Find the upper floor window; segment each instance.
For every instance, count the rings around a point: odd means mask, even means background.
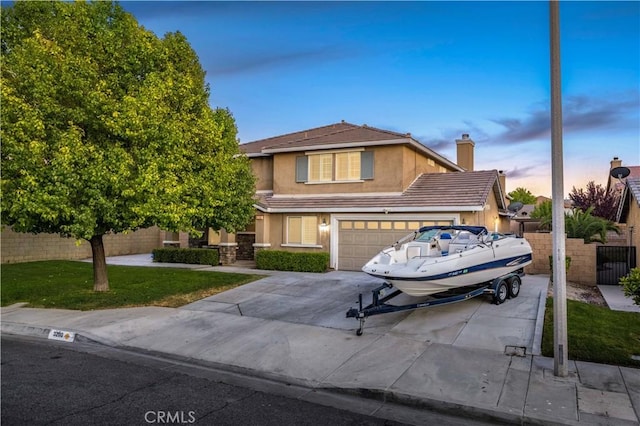
[[[341,182],[354,182],[369,179],[373,179],[373,151],[338,151],[317,153],[310,153],[304,156],[297,157],[296,162],[296,182],[320,183]]]
[[[359,180],[361,179],[361,152],[346,152],[344,153],[339,153],[335,154],[336,165],[335,172],[336,180],[340,181]]]
[[[333,180],[333,154],[322,154],[318,155],[312,155],[308,156],[308,180],[314,182],[328,182]]]

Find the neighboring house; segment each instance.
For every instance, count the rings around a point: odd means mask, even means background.
[[[636,246],[636,265],[640,265],[640,177],[632,177],[630,176],[626,178],[625,183],[621,196],[616,217],[616,223],[626,224],[627,234],[627,243],[631,246]]]
[[[611,171],[615,168],[622,167],[622,160],[618,157],[613,157],[610,163],[610,167],[608,176],[607,187],[607,191],[612,187],[616,189],[621,193],[625,187],[625,183],[626,179],[631,178],[640,178],[640,166],[625,166],[630,172],[628,176],[619,178],[611,175]]]
[[[505,175],[495,170],[473,171],[474,143],[466,134],[456,141],[458,162],[454,163],[415,140],[411,135],[343,122],[261,140],[240,145],[240,149],[251,159],[253,170],[257,178],[256,211],[255,221],[246,231],[231,235],[222,233],[219,245],[222,255],[238,246],[238,258],[248,257],[251,247],[255,250],[323,251],[330,253],[330,268],[343,270],[357,270],[381,249],[422,226],[440,224],[456,224],[483,225],[493,231],[509,232],[505,193]]]
[[[525,232],[535,232],[539,229],[540,220],[531,217],[531,214],[534,210],[537,204],[524,204],[522,208],[515,213],[511,218],[511,222],[510,231],[515,234],[519,236],[523,236]]]

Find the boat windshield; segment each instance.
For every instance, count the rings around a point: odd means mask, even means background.
[[[416,238],[415,236],[414,241],[427,242],[433,239],[433,237],[437,235],[440,231],[441,230],[435,229],[431,229],[429,230],[421,233],[417,233]]]

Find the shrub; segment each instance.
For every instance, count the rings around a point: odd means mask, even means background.
[[[632,268],[629,274],[619,279],[619,284],[623,286],[624,293],[626,297],[631,297],[636,305],[640,305],[640,268]]]
[[[292,252],[282,251],[262,250],[257,253],[256,258],[256,267],[259,269],[304,272],[324,272],[327,270],[329,261],[329,254],[325,252]]]
[[[549,255],[550,279],[553,284],[553,256]],[[571,263],[571,257],[569,256],[565,256],[565,271],[568,271],[570,267]]]
[[[163,263],[175,263],[198,264],[218,266],[219,261],[219,255],[217,250],[209,249],[183,248],[161,248],[153,250],[153,261]]]

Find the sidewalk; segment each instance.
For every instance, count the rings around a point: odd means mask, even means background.
[[[15,306],[2,308],[2,333],[46,337],[51,328],[77,332],[81,336],[106,345],[165,356],[319,391],[373,398],[369,414],[382,413],[386,403],[398,403],[487,420],[521,424],[637,424],[640,411],[640,369],[570,361],[568,378],[553,376],[553,359],[540,356],[539,349],[547,276],[524,276],[521,296],[498,306],[490,304],[483,297],[447,306],[375,316],[367,319],[364,335],[356,338],[357,320],[344,318],[346,310],[355,303],[360,292],[367,298],[379,281],[360,273],[335,271],[325,274],[286,273],[269,271],[269,277],[177,309],[150,307],[89,311],[38,309]],[[107,259],[109,263],[149,265],[150,259],[127,257]],[[241,272],[242,268],[222,267],[201,267],[197,269]]]

